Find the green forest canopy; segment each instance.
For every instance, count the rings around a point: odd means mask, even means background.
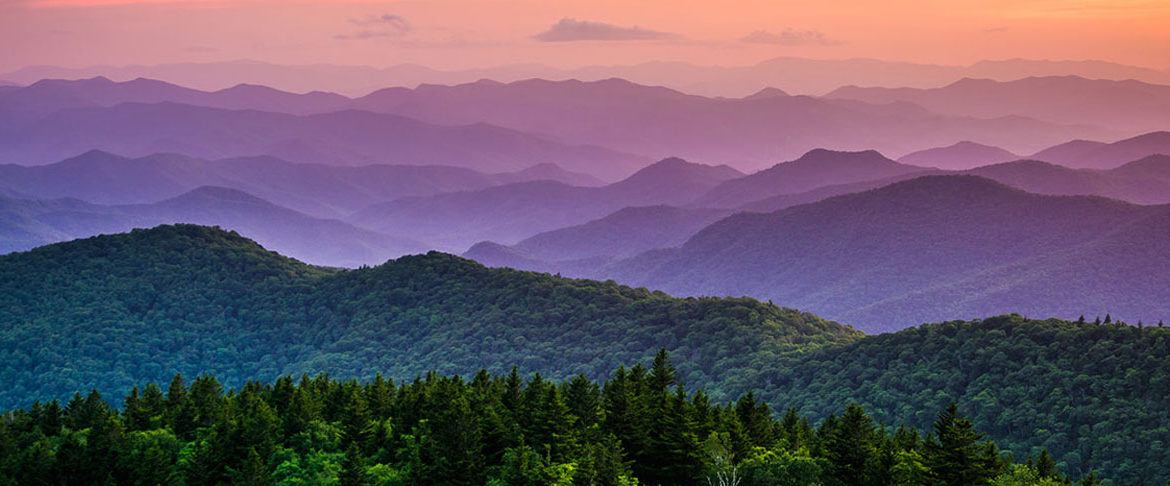
[[[132,389],[117,412],[94,391],[84,398],[79,393],[63,407],[55,401],[6,414],[0,422],[0,485],[48,484],[323,485],[656,485],[739,484],[744,486],[821,485],[1070,485],[1046,453],[1015,465],[951,406],[938,413],[930,433],[879,426],[861,407],[851,404],[816,427],[790,409],[779,421],[768,406],[749,394],[728,405],[713,404],[702,390],[691,393],[677,383],[676,372],[663,350],[649,367],[620,368],[602,385],[580,375],[559,383],[535,376],[476,374],[470,380],[433,374],[400,384],[378,376],[366,383],[323,376],[281,377],[272,385],[252,382],[225,394],[219,380],[204,374],[188,385],[178,374],[165,390],[155,383]],[[1080,484],[1096,484],[1092,474]]]
[[[36,400],[65,399],[74,391],[95,387],[118,397],[142,381],[166,382],[176,371],[186,376],[213,374],[229,388],[282,375],[325,372],[337,377],[370,379],[378,372],[399,380],[430,371],[469,376],[481,367],[499,375],[516,366],[523,375],[537,371],[554,380],[581,374],[598,381],[622,364],[648,359],[661,347],[679,358],[678,381],[700,387],[718,404],[752,391],[776,409],[792,407],[819,421],[849,402],[858,402],[883,423],[904,423],[925,430],[948,403],[956,402],[1003,448],[1021,460],[1046,448],[1068,473],[1079,478],[1093,468],[1125,485],[1170,477],[1170,449],[1150,444],[1170,444],[1170,334],[1162,328],[1030,320],[1014,316],[922,326],[898,333],[865,337],[850,328],[808,314],[748,299],[680,298],[614,284],[484,267],[468,260],[437,253],[403,258],[377,267],[346,271],[313,267],[276,255],[233,233],[205,227],[176,225],[43,247],[33,251],[0,257],[0,376],[0,408],[26,406]]]

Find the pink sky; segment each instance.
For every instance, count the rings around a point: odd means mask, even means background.
[[[1170,66],[1170,0],[1031,0],[743,1],[703,2],[687,0],[435,0],[388,2],[354,1],[188,0],[0,0],[0,72],[40,63],[77,67],[98,64],[133,64],[250,59],[286,64],[323,63],[383,66],[408,62],[449,69],[532,62],[564,67],[598,64],[627,64],[658,60],[727,65],[749,64],[780,55],[829,59],[861,57],[943,64],[966,64],[983,59],[1024,58],[1049,59],[1097,59],[1164,69]]]

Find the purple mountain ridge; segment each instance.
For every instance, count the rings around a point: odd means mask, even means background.
[[[661,205],[623,208],[602,218],[578,225],[538,234],[510,246],[489,242],[478,243],[462,255],[490,266],[503,266],[527,270],[554,272],[570,275],[588,274],[600,264],[659,248],[675,247],[706,226],[729,215],[732,211],[717,209],[687,209]]]
[[[402,198],[479,189],[501,184],[537,180],[556,180],[567,183],[594,182],[594,178],[568,172],[550,165],[532,167],[513,173],[485,174],[461,167],[372,165],[350,167],[295,163],[272,157],[231,158],[212,161],[174,154],[158,154],[137,158],[124,157],[100,151],[92,151],[56,163],[40,166],[0,165],[0,188],[34,199],[75,198],[94,203],[115,205],[153,202],[177,196],[200,186],[221,186],[240,190],[275,203],[316,217],[339,218],[374,204]]]
[[[802,193],[818,188],[886,178],[923,171],[922,167],[910,166],[893,161],[874,151],[846,152],[817,149],[809,152],[797,159],[779,164],[744,177],[727,181],[712,189],[694,202],[695,206],[735,208],[750,202],[778,195]]]
[[[983,119],[935,114],[911,103],[874,104],[849,100],[789,96],[778,90],[765,91],[763,95],[737,99],[694,96],[662,87],[644,86],[617,78],[588,82],[533,79],[508,83],[484,80],[455,86],[422,85],[415,89],[389,88],[355,100],[354,106],[364,110],[393,113],[447,126],[483,122],[531,133],[543,133],[567,142],[600,146],[655,157],[673,153],[687,159],[731,164],[742,169],[759,169],[785,158],[793,158],[819,146],[845,150],[876,149],[884,153],[899,154],[965,140],[976,140],[1026,152],[1076,137],[1075,133],[1114,134],[1111,130],[1050,124],[1018,116]]]
[[[866,88],[851,86],[840,88],[825,96],[831,98],[850,99],[876,103],[909,102],[941,114],[990,118],[1017,115],[1059,124],[1090,125],[1121,130],[1131,134],[1170,128],[1170,86],[1127,80],[1088,79],[1077,76],[1045,76],[1006,81],[967,78],[940,88],[923,89],[911,88]]]
[[[1010,312],[1068,318],[1111,311],[1129,320],[1155,320],[1170,314],[1170,244],[1170,225],[1154,223],[1170,219],[1169,206],[1142,206],[1096,197],[1035,195],[975,176],[926,176],[861,193],[835,197],[766,214],[741,213],[704,228],[678,249],[658,250],[615,263],[591,275],[686,295],[744,295],[783,302],[849,323],[871,332],[895,330],[922,322]],[[1055,274],[1079,283],[1056,291],[1045,278]],[[1143,247],[1128,247],[1140,240],[1151,242]]]
[[[0,198],[0,252],[20,251],[55,242],[171,223],[189,223],[220,226],[264,242],[267,248],[314,264],[351,267],[366,264],[377,264],[402,255],[426,251],[424,244],[355,227],[337,220],[315,218],[281,207],[234,189],[205,186],[156,203],[112,206],[90,204],[74,199],[36,200]]]
[[[908,154],[898,159],[899,163],[910,165],[951,170],[964,170],[978,167],[1021,159],[1020,156],[1000,148],[968,141],[964,141],[948,146],[928,149]]]
[[[485,240],[505,244],[511,244],[540,233],[585,223],[626,207],[637,206],[682,204],[723,182],[743,174],[729,168],[691,163],[675,158],[668,158],[649,166],[622,181],[601,187],[576,187],[554,182],[539,181],[505,185],[480,190],[404,199],[376,205],[356,213],[348,219],[351,223],[389,234],[399,234],[435,244],[437,248],[462,252],[472,245]]]
[[[255,155],[271,155],[293,161],[342,165],[386,164],[463,166],[485,172],[503,172],[523,169],[537,164],[551,162],[571,171],[584,172],[605,179],[619,179],[647,163],[642,158],[597,147],[569,145],[532,135],[481,123],[459,126],[438,126],[399,116],[358,111],[344,111],[306,116],[246,110],[224,110],[168,102],[155,104],[125,103],[110,107],[66,109],[19,128],[0,132],[0,160],[29,165],[47,163],[94,148],[132,156],[140,156],[161,152],[181,153],[208,159]]]
[[[1110,169],[1147,156],[1159,154],[1170,155],[1170,131],[1159,131],[1144,134],[1110,143],[1076,140],[1045,149],[1030,156],[1029,158],[1046,161],[1073,168]]]

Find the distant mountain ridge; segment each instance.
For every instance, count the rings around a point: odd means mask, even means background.
[[[650,252],[599,270],[592,275],[688,295],[748,295],[791,303],[873,331],[885,331],[940,318],[1013,311],[1036,315],[1073,317],[1110,311],[1129,320],[1155,320],[1170,314],[1162,302],[1170,302],[1170,268],[1161,268],[1162,262],[1170,262],[1170,246],[1151,242],[1106,254],[1103,249],[1136,244],[1136,239],[1170,239],[1160,218],[1170,217],[1170,206],[1140,206],[1094,197],[1039,196],[974,176],[925,176],[865,192],[835,197],[766,214],[743,213],[704,228],[678,249]],[[1053,285],[1078,276],[1077,285]],[[1113,262],[1117,271],[1106,271],[1103,262]],[[1042,276],[1059,274],[1063,280],[1044,280]]]
[[[1170,131],[1156,131],[1109,143],[1083,140],[1076,140],[1054,146],[1033,154],[1029,158],[1046,161],[1073,168],[1112,169],[1132,161],[1151,155],[1170,155]]]
[[[968,141],[962,141],[949,146],[923,150],[909,154],[899,158],[898,162],[904,164],[950,170],[963,170],[1022,159],[1020,156],[1000,148]]]
[[[484,188],[502,184],[535,180],[555,180],[566,183],[597,184],[597,180],[584,174],[571,173],[551,164],[544,164],[510,173],[486,174],[462,167],[394,165],[334,166],[291,162],[273,157],[250,157],[209,160],[173,154],[156,154],[135,158],[130,158],[95,150],[53,164],[34,166],[0,165],[0,188],[20,193],[24,198],[51,199],[70,197],[100,204],[126,204],[154,202],[179,195],[200,186],[220,186],[234,188],[313,216],[337,219],[374,204],[401,198]]]
[[[1059,124],[1091,125],[1138,133],[1170,128],[1170,85],[1151,84],[1133,80],[1111,80],[1091,79],[1069,76],[1029,77],[1011,81],[966,78],[939,88],[924,89],[910,88],[865,88],[854,86],[841,87],[825,96],[831,98],[850,99],[876,103],[910,102],[940,114],[982,117],[1024,116]]]
[[[627,207],[590,222],[537,234],[510,246],[489,242],[480,242],[470,248],[463,256],[492,267],[506,267],[571,275],[589,275],[600,265],[655,249],[678,246],[704,227],[730,214],[731,210],[715,209],[687,209],[660,205],[643,207]]]
[[[74,199],[31,200],[0,197],[0,253],[23,251],[47,244],[104,234],[117,233],[161,224],[188,223],[218,226],[246,234],[285,254],[321,265],[353,267],[378,263],[407,254],[424,252],[429,248],[423,243],[358,228],[334,219],[315,218],[274,204],[241,191],[222,187],[202,186],[172,198],[148,204],[110,205],[91,204]]]
[[[1153,83],[1170,84],[1170,71],[1099,61],[1063,61],[1018,59],[984,60],[966,66],[921,64],[871,59],[814,59],[794,57],[777,57],[752,64],[739,66],[707,66],[678,62],[650,62],[632,65],[588,66],[571,69],[560,69],[538,64],[516,64],[464,70],[439,70],[415,64],[401,64],[385,67],[330,65],[282,65],[246,60],[220,62],[68,68],[49,66],[31,66],[0,75],[0,77],[25,84],[48,78],[76,79],[103,76],[123,80],[146,77],[213,91],[231,87],[243,82],[271,86],[285,91],[302,92],[326,90],[357,97],[388,86],[412,87],[422,84],[457,84],[489,79],[507,82],[530,78],[595,80],[620,77],[642,84],[659,85],[694,94],[737,98],[750,95],[766,87],[776,87],[795,94],[819,95],[841,86],[862,82],[869,86],[930,88],[954,82],[964,77],[985,78],[1007,81],[1029,76],[1075,75],[1096,79],[1135,79]]]
[[[712,189],[694,202],[696,206],[734,208],[753,201],[779,195],[802,193],[822,187],[881,179],[922,171],[924,168],[901,164],[887,158],[873,150],[850,152],[815,149],[792,161],[781,163],[744,177],[727,181]]]
[[[459,126],[438,126],[399,116],[350,110],[305,116],[246,110],[227,110],[166,102],[152,104],[124,103],[109,107],[63,109],[31,123],[0,131],[0,160],[27,165],[50,163],[86,150],[99,149],[131,156],[142,156],[163,151],[211,159],[244,156],[270,155],[293,161],[337,165],[393,164],[406,165],[446,165],[472,168],[484,172],[503,172],[520,170],[541,163],[553,162],[566,169],[613,180],[629,174],[647,162],[639,157],[597,147],[570,145],[540,137],[481,123]]]
[[[839,99],[790,96],[781,91],[766,91],[767,95],[742,98],[707,98],[656,86],[646,86],[618,78],[594,81],[529,79],[505,83],[488,80],[450,86],[422,85],[415,89],[385,88],[353,101],[356,108],[394,114],[445,125],[485,122],[529,133],[543,133],[572,143],[603,146],[626,152],[657,157],[676,155],[687,159],[730,164],[745,170],[769,166],[778,159],[793,158],[818,147],[846,150],[876,149],[884,153],[899,154],[968,139],[984,140],[1026,153],[1075,137],[1075,133],[1094,133],[1096,138],[1114,136],[1113,130],[1046,123],[1015,115],[986,119],[935,114],[910,103],[872,103]]]
[[[351,216],[348,222],[389,234],[398,234],[433,243],[438,249],[463,252],[476,243],[487,240],[508,245],[540,233],[585,223],[626,207],[682,204],[723,182],[743,175],[731,168],[693,163],[676,158],[668,158],[644,168],[624,180],[601,187],[576,187],[549,181],[537,181],[491,187],[484,189],[404,199],[374,205]]]

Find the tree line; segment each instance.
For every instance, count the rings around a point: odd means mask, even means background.
[[[7,412],[0,418],[0,485],[79,484],[291,485],[302,484],[371,485],[724,485],[1072,485],[1046,452],[1017,464],[975,429],[953,404],[940,411],[928,431],[878,424],[861,406],[846,403],[842,412],[815,423],[791,409],[779,414],[750,393],[728,403],[716,403],[702,390],[687,391],[664,349],[648,366],[621,367],[600,384],[581,375],[557,382],[535,375],[477,373],[468,379],[431,373],[401,384],[379,376],[365,382],[334,379],[326,375],[279,378],[269,385],[254,381],[229,391],[212,375],[200,375],[190,382],[177,374],[166,387],[153,383],[133,388],[115,408],[95,390],[65,402],[50,401]],[[1080,479],[1082,485],[1098,484],[1095,474]]]

